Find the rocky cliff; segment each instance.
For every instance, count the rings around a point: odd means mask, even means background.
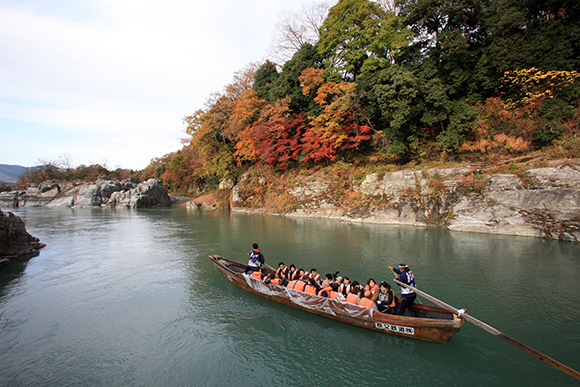
[[[322,217],[352,222],[394,224],[444,228],[449,230],[539,237],[580,242],[580,161],[570,162],[561,162],[539,168],[532,168],[518,173],[486,174],[474,167],[440,168],[426,170],[386,172],[369,174],[357,180],[339,183],[322,173],[302,177],[295,180],[290,188],[276,194],[287,202],[292,201],[291,209],[282,212],[285,216],[298,217]],[[250,207],[255,207],[256,191],[251,189],[256,186],[268,191],[268,182],[262,177],[243,176],[232,189],[231,205],[234,210],[245,211]],[[269,195],[261,191],[262,197]]]
[[[24,191],[13,191],[0,193],[0,206],[5,208],[12,207],[96,207],[128,208],[143,208],[170,205],[172,201],[167,190],[158,180],[152,179],[140,184],[136,185],[129,181],[117,182],[105,178],[101,178],[94,183],[69,183],[47,182],[31,187]]]
[[[0,265],[8,262],[12,259],[22,257],[38,255],[40,250],[46,245],[41,243],[38,238],[32,236],[26,231],[24,222],[17,216],[11,213],[5,214],[0,209]]]

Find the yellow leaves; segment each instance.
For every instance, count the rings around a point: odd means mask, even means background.
[[[557,98],[560,91],[576,82],[580,75],[577,71],[565,71],[553,70],[544,72],[534,67],[529,69],[521,69],[505,72],[500,81],[502,85],[501,88],[505,91],[501,94],[505,94],[519,91],[524,96],[516,102],[512,99],[508,99],[508,108],[513,108],[520,104],[532,106],[542,102],[544,99],[553,98]]]

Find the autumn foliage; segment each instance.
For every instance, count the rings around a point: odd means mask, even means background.
[[[192,192],[216,185],[226,177],[235,177],[252,167],[279,173],[301,166],[312,167],[336,163],[419,162],[426,160],[473,159],[496,155],[507,157],[555,146],[570,153],[580,148],[580,60],[576,54],[580,48],[576,38],[580,33],[580,7],[574,1],[530,8],[518,1],[491,1],[467,14],[463,4],[449,1],[403,0],[397,2],[397,11],[385,7],[386,2],[363,0],[340,0],[314,30],[319,31],[318,42],[294,36],[300,42],[293,56],[282,65],[267,61],[261,65],[254,64],[234,74],[233,81],[220,92],[211,94],[203,108],[184,118],[187,136],[181,149],[154,161],[146,170],[148,174],[160,176],[173,191]],[[550,50],[540,49],[548,38],[554,44]]]

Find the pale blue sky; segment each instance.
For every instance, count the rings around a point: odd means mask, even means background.
[[[35,165],[39,159],[55,160],[62,156],[69,158],[75,165],[98,163],[114,168],[142,169],[154,158],[181,149],[180,139],[186,137],[182,118],[201,108],[211,92],[220,91],[232,80],[234,73],[252,62],[260,62],[267,56],[281,11],[297,12],[308,1],[268,0],[74,0],[0,0],[0,164]]]

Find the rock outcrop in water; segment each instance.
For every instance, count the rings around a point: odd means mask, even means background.
[[[5,214],[0,210],[0,265],[9,262],[10,260],[26,256],[31,257],[39,254],[39,250],[47,245],[40,242],[38,238],[34,237],[27,232],[24,223],[21,218],[11,213]]]
[[[292,217],[321,217],[353,222],[437,227],[450,230],[539,237],[580,242],[580,163],[576,161],[528,170],[517,174],[483,174],[475,168],[468,167],[446,168],[412,171],[402,171],[370,174],[359,180],[340,185],[323,175],[310,175],[294,182],[293,187],[282,193],[290,196],[295,204],[292,209],[283,214]],[[253,185],[267,188],[266,182],[243,177],[232,190],[231,203],[234,210],[247,211],[255,197],[249,194]],[[357,199],[348,201],[345,196]]]
[[[0,207],[101,207],[124,208],[146,208],[160,206],[169,206],[172,202],[167,190],[158,180],[152,179],[137,185],[129,181],[116,182],[105,178],[100,178],[96,182],[86,183],[61,183],[50,181],[31,187],[24,191],[13,191],[0,193]]]

